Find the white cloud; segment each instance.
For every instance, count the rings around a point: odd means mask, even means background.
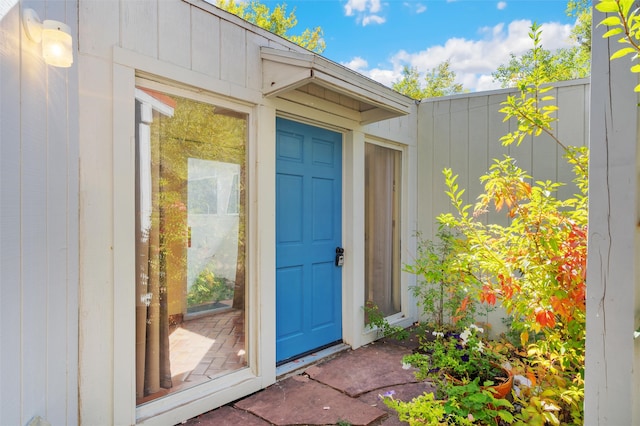
[[[411,10],[413,13],[418,14],[424,13],[427,9],[427,6],[421,3],[405,2],[404,1],[403,6]]]
[[[503,1],[499,1],[496,6],[498,10],[504,10],[507,6],[507,2]]]
[[[388,86],[401,78],[403,66],[416,67],[422,74],[446,60],[450,60],[452,70],[456,73],[457,81],[463,84],[465,88],[473,91],[488,90],[498,88],[498,84],[493,82],[491,75],[499,65],[507,63],[511,54],[521,55],[533,46],[528,34],[531,24],[529,20],[518,20],[507,24],[499,24],[493,27],[480,28],[478,39],[451,38],[442,45],[431,46],[421,51],[411,52],[401,50],[392,55],[387,65],[379,65],[375,68],[369,69],[366,60],[359,57],[344,65]],[[571,45],[570,36],[571,26],[552,22],[542,25],[542,43],[544,48],[554,50]]]
[[[367,15],[369,16],[365,16],[362,20],[362,26],[366,26],[371,23],[376,24],[380,24],[385,23],[386,19],[377,15]]]
[[[360,57],[355,57],[349,62],[341,64],[355,71],[360,72],[366,72],[366,68],[368,67],[368,62],[364,59]]]
[[[369,24],[382,24],[387,20],[378,13],[382,11],[380,0],[348,0],[344,8],[346,16],[353,16],[356,18],[356,22],[365,26]]]

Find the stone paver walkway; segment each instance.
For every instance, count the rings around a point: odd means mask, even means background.
[[[415,347],[415,342],[399,344],[393,341],[379,341],[358,349],[342,352],[333,358],[309,367],[300,374],[287,378],[257,393],[228,405],[189,420],[186,425],[216,426],[221,425],[329,425],[336,424],[393,426],[402,424],[395,413],[382,402],[379,395],[392,390],[396,399],[409,400],[425,392],[430,392],[434,390],[430,382],[416,382],[413,369],[406,370],[402,369],[401,358]]]

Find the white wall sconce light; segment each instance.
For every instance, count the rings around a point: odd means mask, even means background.
[[[69,26],[62,22],[51,20],[45,20],[41,22],[39,17],[33,9],[25,9],[23,12],[23,24],[27,37],[35,43],[42,43],[42,55],[46,64],[53,66],[67,68],[71,66],[73,62],[73,54],[71,30]]]

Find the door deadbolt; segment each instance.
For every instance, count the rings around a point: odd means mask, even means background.
[[[340,247],[336,247],[336,252],[335,265],[340,267],[344,265],[344,249]]]

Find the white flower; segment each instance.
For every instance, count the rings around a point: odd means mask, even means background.
[[[554,404],[552,403],[548,403],[544,401],[542,401],[542,408],[546,411],[560,411],[560,408]]]
[[[469,328],[474,329],[478,332],[480,333],[484,333],[484,329],[474,324],[471,324],[469,327]]]
[[[640,331],[635,331],[634,334],[634,339],[637,338],[639,338],[640,336]]]
[[[478,341],[476,346],[474,350],[478,352],[482,353],[485,346],[483,342],[482,341]]]
[[[465,330],[460,334],[460,338],[462,341],[463,345],[467,343],[468,340],[471,335],[471,332],[469,328],[465,328]]]
[[[433,336],[438,337],[444,337],[444,332],[440,332],[434,331],[432,333]]]
[[[411,364],[407,363],[402,362],[404,363],[402,363],[402,368],[405,370],[409,370],[411,368]]]

